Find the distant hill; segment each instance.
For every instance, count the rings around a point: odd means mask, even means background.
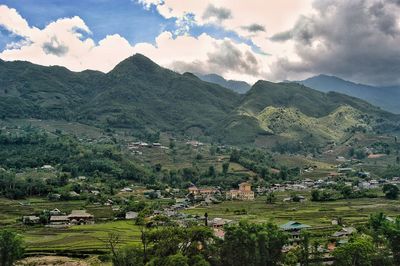
[[[224,138],[236,142],[256,142],[262,145],[259,139],[264,139],[270,147],[279,142],[294,142],[312,146],[320,146],[332,141],[339,141],[347,136],[359,131],[374,133],[387,131],[388,132],[399,131],[399,116],[380,109],[362,100],[342,94],[334,92],[325,93],[317,91],[296,83],[275,83],[264,81],[258,81],[242,99],[235,111],[225,120],[225,124],[220,128]]]
[[[119,63],[113,70],[106,74],[94,71],[73,72],[63,67],[46,67],[24,62],[5,62],[0,60],[0,119],[17,118],[33,118],[72,121],[97,127],[103,129],[122,129],[128,134],[145,137],[164,132],[179,136],[202,138],[206,140],[232,144],[252,144],[273,147],[280,143],[299,143],[312,147],[320,146],[332,141],[339,141],[358,131],[364,131],[372,134],[399,132],[399,116],[380,109],[362,100],[336,92],[324,93],[297,83],[274,83],[266,81],[259,81],[244,94],[239,94],[217,84],[203,81],[192,73],[179,74],[161,67],[143,55],[137,54]]]
[[[186,73],[182,75],[161,67],[143,55],[137,54],[118,64],[113,70],[106,74],[99,72],[87,71],[76,73],[61,67],[44,67],[25,62],[0,62],[0,110],[3,118],[16,117],[50,119],[62,119],[73,120],[102,127],[117,127],[126,128],[144,133],[149,132],[168,131],[184,134],[188,131],[195,131],[207,135],[211,129],[219,123],[227,114],[233,110],[240,96],[230,90],[215,84],[204,82],[192,74]]]
[[[217,84],[221,86],[232,90],[238,93],[243,94],[250,90],[251,86],[247,83],[243,81],[229,80],[224,79],[223,77],[216,74],[206,74],[208,75],[195,74],[202,80],[208,82]]]
[[[333,91],[342,93],[362,99],[382,108],[383,109],[395,113],[400,113],[400,86],[396,87],[377,87],[361,84],[359,84],[344,80],[337,77],[324,75],[318,75],[302,81],[297,81],[297,82],[314,89],[325,92]]]

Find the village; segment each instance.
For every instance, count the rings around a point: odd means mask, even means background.
[[[281,204],[301,204],[312,199],[308,196],[312,190],[328,188],[337,184],[334,180],[339,176],[343,176],[351,170],[347,169],[338,169],[337,173],[330,173],[326,178],[314,180],[309,179],[271,184],[269,187],[259,187],[253,188],[251,182],[241,182],[236,189],[224,190],[218,187],[209,187],[197,186],[193,184],[186,189],[168,188],[164,190],[142,189],[138,192],[136,186],[127,186],[120,189],[119,194],[122,200],[115,200],[115,198],[105,198],[99,190],[86,191],[94,197],[103,198],[102,202],[93,201],[93,205],[106,207],[111,209],[114,215],[108,219],[98,219],[85,209],[73,210],[67,213],[57,208],[50,210],[43,210],[41,214],[23,216],[20,221],[26,226],[42,226],[54,229],[88,225],[96,223],[107,223],[108,221],[125,220],[137,225],[141,224],[150,227],[156,227],[170,225],[185,227],[200,225],[211,227],[216,237],[223,239],[225,234],[224,227],[240,222],[240,220],[208,213],[208,209],[223,203],[236,202],[252,202],[267,197],[266,203],[270,195],[280,195]],[[343,221],[342,217],[337,216],[330,219],[330,225],[310,225],[298,221],[292,220],[279,224],[279,228],[290,235],[290,243],[283,248],[287,252],[301,242],[303,231],[326,230],[330,232],[326,239],[326,244],[321,244],[319,248],[322,253],[329,255],[336,247],[347,242],[352,235],[357,232],[356,228]],[[395,177],[389,180],[382,180],[366,179],[356,185],[347,181],[345,185],[356,191],[361,190],[378,190],[385,184],[400,184],[400,177]],[[151,207],[151,211],[142,209],[133,211],[125,207],[130,202],[129,195],[136,195],[140,193],[150,202],[161,200],[168,200],[168,203]],[[234,210],[234,214],[239,216],[248,214],[246,209]],[[59,195],[52,195],[53,200],[59,200]],[[197,214],[197,209],[202,209],[205,213]],[[70,196],[74,198],[81,196],[76,193]],[[81,182],[85,180],[84,176],[80,178]],[[393,218],[388,217],[392,223]]]

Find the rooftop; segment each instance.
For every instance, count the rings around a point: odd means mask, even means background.
[[[311,226],[304,224],[301,223],[296,221],[289,221],[289,222],[280,226],[280,228],[286,231],[287,230],[298,230],[308,228],[312,227]]]

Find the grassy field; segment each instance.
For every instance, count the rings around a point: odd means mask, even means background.
[[[27,215],[45,209],[58,208],[64,211],[68,211],[84,207],[98,218],[112,216],[108,206],[85,206],[85,202],[81,201],[57,202],[50,202],[44,199],[33,198],[26,202],[22,202],[4,199],[0,199],[0,220],[3,227],[11,227],[22,234],[26,243],[26,247],[29,254],[52,254],[66,252],[71,252],[95,254],[108,250],[106,242],[109,232],[120,234],[122,244],[138,244],[140,240],[140,228],[131,221],[110,221],[104,222],[98,221],[92,225],[72,226],[68,228],[47,228],[40,226],[24,226],[15,221],[23,215]],[[183,212],[202,216],[207,212],[210,218],[220,217],[237,221],[242,220],[258,223],[270,221],[278,225],[294,220],[311,225],[314,237],[319,237],[326,240],[338,228],[331,225],[331,220],[341,216],[347,226],[356,226],[366,222],[370,214],[382,211],[389,216],[394,217],[400,214],[400,200],[391,201],[384,198],[341,200],[329,202],[313,202],[308,200],[302,203],[282,202],[283,198],[288,196],[288,192],[277,194],[277,200],[275,204],[267,204],[262,196],[254,201],[227,201],[216,205],[196,207]],[[236,210],[245,210],[247,214],[241,215],[237,214]],[[309,199],[309,192],[301,193]]]
[[[78,251],[85,252],[107,251],[108,248],[106,243],[109,233],[116,233],[120,235],[121,244],[134,244],[140,242],[140,231],[139,227],[134,225],[133,221],[111,221],[113,222],[99,223],[91,225],[86,225],[72,226],[68,228],[61,229],[55,228],[45,228],[41,227],[35,228],[31,228],[23,232],[24,237],[27,247],[28,252],[32,252],[39,251],[43,252],[62,251],[74,252]]]
[[[281,201],[285,194],[280,194],[275,204],[267,204],[263,198],[258,198],[254,201],[227,201],[220,204],[203,207],[199,207],[187,210],[184,212],[191,214],[203,215],[207,212],[210,218],[220,217],[237,221],[242,220],[259,223],[271,221],[276,224],[279,225],[287,222],[293,220],[308,224],[321,233],[325,233],[329,235],[337,229],[331,225],[332,218],[342,217],[346,226],[355,226],[367,222],[369,215],[378,212],[383,212],[387,215],[393,217],[400,215],[400,211],[399,200],[394,201],[381,198],[372,199],[366,198],[361,199],[341,200],[329,202],[313,202],[308,200],[301,203],[285,202]],[[235,214],[235,210],[242,210],[246,210],[246,215],[241,215]],[[310,195],[304,194],[307,198]]]

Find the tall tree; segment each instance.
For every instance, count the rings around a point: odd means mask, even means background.
[[[9,266],[13,265],[16,260],[22,257],[22,256],[24,252],[23,242],[22,238],[15,233],[11,231],[7,230],[3,230],[1,231],[0,232],[0,265],[3,266]]]

